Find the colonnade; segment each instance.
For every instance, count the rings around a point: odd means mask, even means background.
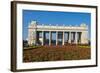
[[[67,32],[63,31],[40,31],[41,33],[41,38],[42,40],[39,40],[39,37],[36,36],[38,40],[36,40],[41,42],[41,45],[45,45],[46,41],[45,43],[44,39],[46,39],[45,36],[45,32],[48,32],[49,37],[48,35],[48,42],[49,40],[48,45],[52,45],[52,37],[51,39],[52,35],[52,32],[55,32],[55,37],[53,37],[57,39],[55,39],[56,41],[56,43],[54,44],[58,45],[59,39],[59,38],[57,37],[62,36],[62,41],[61,41],[63,46],[64,44],[65,46],[65,42],[70,43],[78,44],[80,39],[81,42],[81,38],[78,38],[82,36],[81,35],[80,33],[82,32],[74,32],[76,31],[72,32],[69,32],[65,31]],[[66,42],[65,37],[67,37],[67,41]],[[67,36],[65,36],[65,33],[67,33]],[[61,34],[58,33],[63,33]],[[37,31],[37,33],[38,33],[38,32]],[[58,34],[59,34],[59,35],[58,36]],[[38,34],[38,36],[39,36],[39,35]],[[73,41],[72,42],[72,40],[73,40]]]

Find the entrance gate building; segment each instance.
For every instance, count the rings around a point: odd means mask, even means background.
[[[33,21],[29,24],[28,31],[28,44],[31,45],[64,45],[68,43],[73,44],[88,44],[89,40],[88,42],[88,28],[86,24],[82,24],[79,26],[63,26],[65,25],[61,26],[56,25],[56,26],[50,24],[48,25],[41,24],[43,25],[37,25],[39,24],[35,21]]]

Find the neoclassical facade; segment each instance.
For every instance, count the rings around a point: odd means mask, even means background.
[[[50,24],[48,25],[41,24],[43,25],[37,25],[39,24],[35,21],[33,21],[29,24],[28,31],[28,44],[31,45],[64,45],[68,43],[77,44],[88,44],[88,28],[86,24],[82,24],[79,26],[63,26],[65,25],[60,26],[56,25],[56,26]]]

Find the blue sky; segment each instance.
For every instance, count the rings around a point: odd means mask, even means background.
[[[80,26],[80,24],[84,23],[88,25],[89,28],[91,23],[91,14],[89,13],[84,13],[80,12],[82,13],[76,12],[63,12],[49,11],[43,11],[29,10],[23,10],[23,39],[26,39],[28,35],[28,27],[30,22],[34,20],[36,20],[37,21],[39,25],[44,24],[49,24],[54,25],[58,24],[60,27],[63,23],[66,27],[67,24],[67,26],[69,25],[76,26],[74,25]],[[90,32],[90,28],[89,29],[89,34]]]

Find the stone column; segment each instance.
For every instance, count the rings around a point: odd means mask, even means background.
[[[35,30],[34,32],[34,45],[36,45],[37,41],[37,34]]]
[[[88,26],[86,24],[82,24],[79,26],[85,29],[84,31],[80,31],[82,32],[81,35],[81,44],[88,44],[89,43],[88,32]]]
[[[64,30],[63,33],[63,40],[62,45],[64,45]]]
[[[79,43],[78,42],[78,34],[79,33],[75,32],[75,44]]]
[[[29,46],[36,45],[36,35],[37,23],[36,21],[33,21],[29,24],[28,29],[28,44]]]
[[[88,44],[88,31],[82,31],[81,36],[81,44]]]
[[[36,30],[34,29],[29,29],[28,34],[28,43],[30,46],[35,45],[36,45]]]
[[[44,31],[42,31],[42,45],[44,45]]]
[[[71,32],[69,32],[69,38],[68,43],[71,43]]]
[[[49,31],[49,47],[51,44],[51,31]]]
[[[58,31],[56,31],[56,46],[58,43]]]

